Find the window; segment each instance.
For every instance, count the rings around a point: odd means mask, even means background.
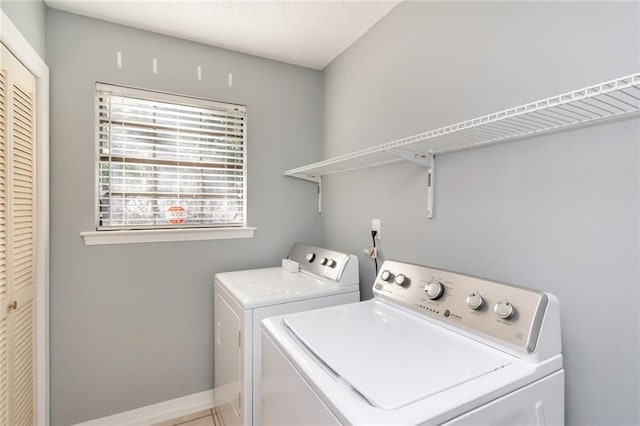
[[[96,134],[98,146],[97,181],[97,230],[205,227],[240,227],[246,225],[246,108],[242,106],[156,92],[96,83]]]

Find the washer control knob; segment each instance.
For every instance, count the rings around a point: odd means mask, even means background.
[[[481,295],[480,295],[476,293],[472,293],[466,298],[466,302],[469,307],[474,310],[478,310],[482,308],[484,305],[484,300]]]
[[[311,252],[309,252],[306,256],[306,260],[309,262],[313,262],[316,256],[315,253]]]
[[[443,284],[435,280],[431,280],[424,289],[426,293],[428,298],[432,300],[436,300],[440,298],[444,293],[444,288]]]
[[[512,318],[515,313],[515,309],[513,305],[509,301],[505,300],[500,300],[502,301],[497,302],[494,308],[496,315],[500,318],[504,319],[508,319]]]
[[[322,257],[320,261],[320,264],[324,266],[325,265],[327,265],[328,261],[329,260],[325,257]]]
[[[328,266],[332,268],[334,268],[337,264],[337,262],[333,259],[329,259],[327,263],[327,267]]]
[[[383,281],[388,282],[392,279],[392,275],[390,271],[386,270],[383,270],[380,276]]]
[[[395,278],[395,283],[400,286],[403,286],[407,284],[409,280],[408,279],[404,274],[397,274]]]

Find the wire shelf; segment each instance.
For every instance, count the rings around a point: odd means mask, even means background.
[[[469,120],[425,132],[297,168],[285,171],[284,175],[296,177],[317,182],[320,176],[380,165],[408,159],[407,153],[413,153],[417,159],[423,159],[428,156],[462,150],[506,141],[622,116],[640,111],[640,72],[631,75],[544,99]]]

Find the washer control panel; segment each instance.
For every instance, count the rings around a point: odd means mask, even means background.
[[[375,281],[373,291],[375,296],[410,309],[430,318],[456,326],[468,331],[503,341],[528,353],[535,350],[542,322],[548,301],[547,295],[542,292],[429,267],[393,261],[385,261]]]
[[[350,257],[348,254],[338,252],[318,247],[316,247],[300,243],[295,243],[289,254],[288,258],[296,262],[300,265],[300,269],[335,281],[339,281]]]

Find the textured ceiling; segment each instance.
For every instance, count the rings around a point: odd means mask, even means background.
[[[270,1],[237,1],[151,0],[45,0],[49,7],[164,34],[289,63],[321,70],[398,4],[400,0],[386,1],[332,1],[328,0]]]

